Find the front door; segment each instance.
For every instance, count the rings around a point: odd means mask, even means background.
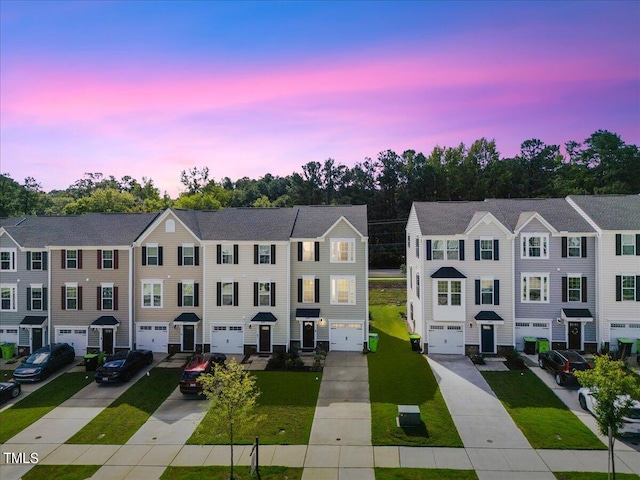
[[[112,354],[114,345],[114,329],[110,328],[104,328],[102,332],[102,351],[108,354]]]
[[[195,350],[195,325],[183,325],[183,351],[188,351],[190,352]]]
[[[568,322],[568,348],[572,350],[582,350],[582,324],[579,322]]]
[[[311,349],[315,348],[315,322],[311,321],[303,321],[302,328],[303,328],[302,341],[302,349]]]
[[[488,353],[490,354],[495,353],[494,336],[494,325],[487,325],[483,324],[481,327],[481,353]]]
[[[271,325],[260,325],[259,332],[259,352],[271,352]]]
[[[34,352],[39,349],[43,346],[43,329],[41,328],[33,328],[32,331],[32,337],[31,352]]]

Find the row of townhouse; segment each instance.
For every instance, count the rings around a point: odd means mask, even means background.
[[[207,211],[166,210],[159,213],[90,214],[75,216],[4,219],[0,224],[0,342],[16,343],[23,353],[35,350],[50,341],[71,343],[78,354],[142,347],[157,352],[213,351],[230,354],[269,353],[292,348],[359,351],[366,345],[368,326],[368,247],[366,206],[303,206],[291,208],[244,208]]]
[[[469,354],[473,353],[494,354],[513,349],[523,350],[526,337],[547,338],[553,347],[595,351],[601,346],[609,346],[613,351],[618,348],[618,338],[640,339],[640,195],[575,196],[564,198],[538,199],[495,199],[471,202],[414,202],[406,227],[407,255],[407,305],[410,328],[421,337],[424,351],[431,353]]]

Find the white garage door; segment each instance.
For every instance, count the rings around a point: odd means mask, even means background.
[[[214,325],[212,329],[212,336],[211,351],[215,353],[219,353],[243,355],[244,351],[244,337],[243,326],[239,325]]]
[[[632,353],[637,353],[637,344],[636,340],[640,338],[640,322],[627,322],[623,323],[610,323],[610,346],[611,350],[618,350],[618,338],[626,338],[634,340],[632,351]]]
[[[70,345],[74,348],[76,356],[82,356],[86,354],[87,344],[87,329],[63,328],[58,328],[56,331],[56,343],[66,343]]]
[[[18,328],[2,328],[0,331],[0,343],[9,343],[18,344]]]
[[[464,355],[464,340],[463,327],[460,325],[429,325],[428,349],[428,353],[433,354],[453,354]]]
[[[364,323],[360,322],[330,322],[330,351],[362,351],[364,338]]]
[[[515,327],[516,345],[516,349],[520,351],[524,351],[524,337],[546,338],[551,340],[550,322],[526,322],[516,321]]]
[[[136,331],[136,347],[139,349],[143,349],[150,350],[154,352],[167,353],[168,351],[168,325],[138,325]]]

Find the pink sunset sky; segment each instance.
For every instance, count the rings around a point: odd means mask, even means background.
[[[18,2],[0,1],[0,171],[21,183],[28,176],[35,177],[46,191],[66,188],[86,172],[153,178],[156,187],[174,197],[180,193],[180,171],[207,165],[214,179],[289,175],[308,162],[332,158],[348,167],[383,150],[430,152],[436,146],[455,146],[484,137],[495,140],[503,158],[516,155],[522,142],[535,137],[550,145],[583,140],[600,128],[619,134],[626,143],[640,143],[640,2],[277,2]]]

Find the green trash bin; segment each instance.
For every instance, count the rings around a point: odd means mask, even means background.
[[[620,358],[623,359],[628,358],[631,354],[633,344],[633,340],[626,338],[618,338],[618,350],[620,353]]]
[[[104,352],[100,352],[96,355],[98,355],[97,364],[98,366],[103,364],[105,360],[106,353]]]
[[[420,335],[416,334],[410,334],[409,336],[412,350],[415,351],[419,352],[420,350],[420,342],[421,338]]]
[[[14,357],[15,351],[15,344],[11,343],[3,343],[0,347],[0,348],[2,352],[2,358],[5,359],[10,359]]]
[[[537,340],[538,349],[538,353],[541,353],[546,352],[550,350],[550,343],[548,338],[539,337]]]
[[[369,333],[369,343],[368,347],[371,352],[375,353],[377,350],[379,338],[379,335],[376,333]]]
[[[96,371],[98,364],[98,359],[99,355],[97,354],[86,354],[85,356],[84,354],[84,359],[86,370],[87,372],[92,371]]]

